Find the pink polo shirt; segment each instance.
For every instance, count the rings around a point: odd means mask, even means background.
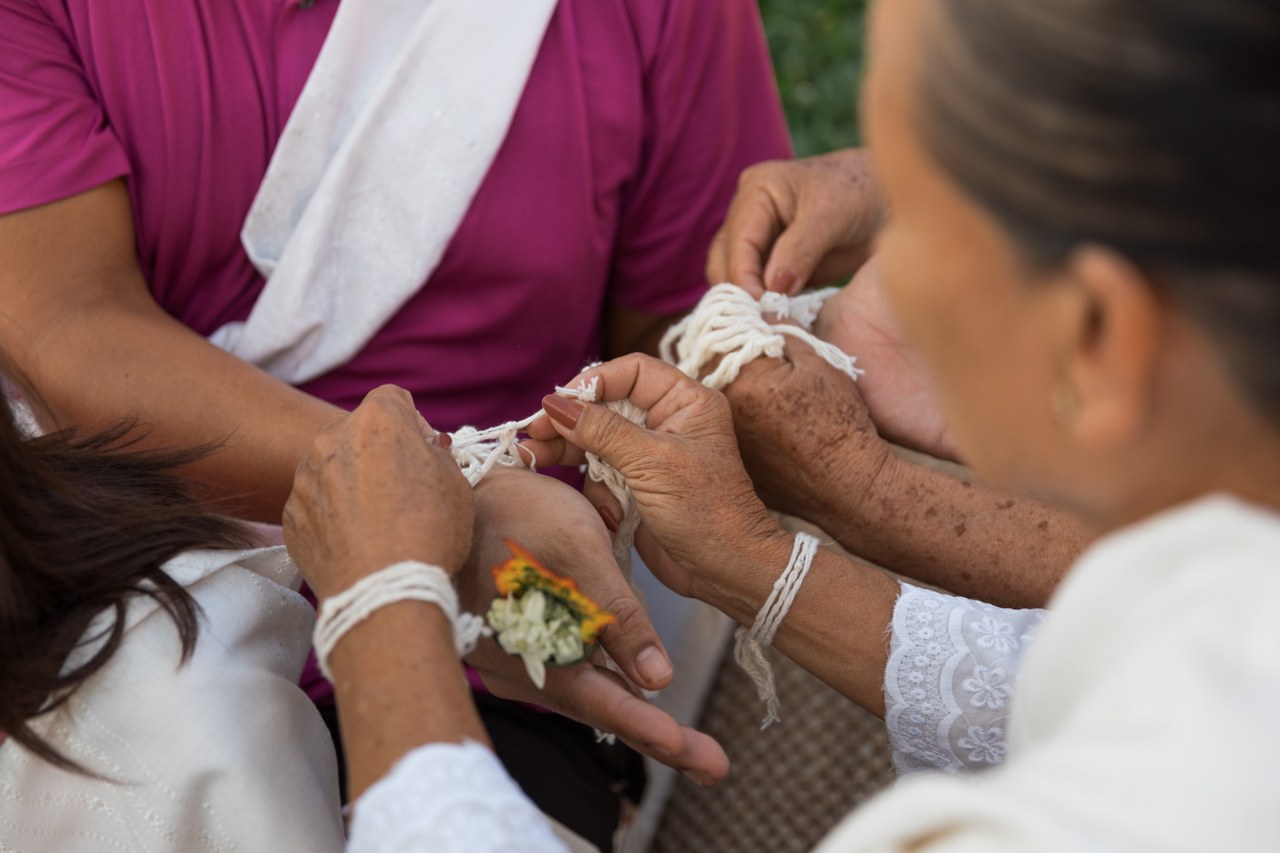
[[[702,293],[705,250],[727,207],[741,169],[758,160],[789,156],[790,149],[754,0],[560,0],[505,142],[436,272],[353,360],[303,387],[312,394],[349,409],[380,383],[405,386],[436,428],[492,424],[532,413],[552,386],[600,355],[602,310],[607,303],[656,315],[688,309]],[[131,192],[141,268],[159,305],[201,335],[246,316],[263,285],[239,243],[239,230],[282,130],[330,26],[338,0],[0,0],[0,214],[52,202],[124,176]]]

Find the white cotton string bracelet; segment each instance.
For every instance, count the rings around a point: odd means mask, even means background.
[[[473,614],[459,612],[458,600],[449,575],[439,567],[416,561],[404,561],[390,566],[363,578],[344,591],[325,600],[319,607],[313,638],[314,648],[321,673],[332,683],[333,677],[328,665],[329,655],[346,633],[377,610],[387,605],[410,600],[435,604],[442,610],[452,625],[457,652],[460,657],[471,652],[481,636],[488,636],[489,630],[483,619]]]
[[[793,602],[809,570],[820,543],[816,537],[803,532],[797,532],[789,563],[774,584],[770,594],[750,628],[738,627],[735,636],[735,659],[755,684],[759,698],[765,703],[766,713],[761,726],[762,730],[781,719],[778,714],[779,706],[772,669],[764,653],[765,647],[769,646]]]

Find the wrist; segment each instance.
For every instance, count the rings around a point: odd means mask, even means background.
[[[766,600],[773,585],[786,566],[794,545],[794,534],[782,529],[768,516],[769,526],[725,544],[721,557],[710,570],[690,575],[690,595],[716,608],[740,624],[751,624]]]

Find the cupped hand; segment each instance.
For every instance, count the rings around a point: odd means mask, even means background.
[[[462,565],[470,550],[473,522],[472,490],[448,452],[435,444],[435,433],[415,409],[410,395],[402,389],[386,385],[371,392],[352,413],[337,418],[317,433],[312,447],[297,469],[292,492],[283,510],[284,541],[304,577],[321,600],[347,588],[365,576],[402,560],[421,560],[452,572]]]
[[[667,713],[640,696],[619,675],[602,664],[598,655],[585,662],[569,666],[548,668],[545,687],[540,691],[531,683],[519,658],[504,653],[492,639],[482,642],[466,661],[479,671],[486,686],[493,693],[504,698],[538,704],[603,732],[615,734],[634,749],[682,772],[703,786],[709,786],[725,777],[729,769],[729,761],[723,749],[715,739],[690,727],[682,725]]]
[[[513,540],[553,571],[575,580],[582,591],[618,620],[601,631],[599,645],[625,674],[625,679],[604,666],[599,650],[589,661],[566,667],[547,667],[546,684],[541,691],[532,684],[521,658],[506,653],[491,639],[483,641],[467,659],[494,694],[507,698],[536,703],[603,731],[614,733],[641,752],[687,773],[702,785],[712,784],[727,773],[728,759],[715,740],[679,723],[635,693],[637,688],[657,690],[670,684],[675,674],[661,642],[643,606],[614,561],[609,533],[595,508],[579,492],[556,479],[522,470],[501,468],[490,473],[476,488],[476,523],[472,553],[458,579],[461,601],[467,610],[484,614],[496,595],[490,569],[511,558],[505,540]]]
[[[794,294],[807,285],[848,279],[869,258],[869,246],[885,215],[885,203],[863,149],[848,149],[794,161],[773,161],[754,165],[743,172],[725,222],[712,241],[705,272],[710,283],[732,282],[759,296],[766,290]]]
[[[457,582],[464,605],[483,615],[494,598],[491,569],[512,557],[505,541],[512,540],[557,574],[573,579],[582,591],[617,620],[602,630],[598,641],[632,682],[645,689],[659,690],[671,683],[673,672],[666,651],[646,611],[614,559],[609,532],[597,511],[579,492],[559,480],[520,469],[497,468],[476,486],[476,519],[472,552]],[[520,659],[504,655],[514,663],[512,671],[524,672]]]
[[[861,268],[852,281],[827,300],[813,328],[816,335],[856,357],[866,372],[857,382],[857,391],[863,399],[880,434],[894,442],[941,458],[952,459],[956,457],[932,381],[914,349],[904,342],[886,300],[877,262],[874,258]]]
[[[642,523],[636,541],[654,573],[678,593],[700,597],[698,583],[712,583],[721,572],[735,570],[782,533],[755,493],[740,458],[729,406],[723,395],[704,386],[658,359],[636,354],[590,368],[575,381],[599,380],[597,399],[604,401],[628,400],[648,412],[646,427],[639,426],[598,403],[584,404],[558,396],[544,398],[544,407],[551,417],[534,423],[527,446],[542,464],[573,464],[581,460],[583,451],[594,452],[622,474],[633,493]],[[673,566],[649,562],[655,551],[661,551]],[[682,568],[684,588],[673,582],[674,565]]]

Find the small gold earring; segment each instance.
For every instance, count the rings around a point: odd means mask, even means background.
[[[1078,410],[1078,399],[1070,385],[1064,383],[1056,387],[1050,396],[1050,409],[1056,421],[1062,425],[1068,425],[1075,417]]]

